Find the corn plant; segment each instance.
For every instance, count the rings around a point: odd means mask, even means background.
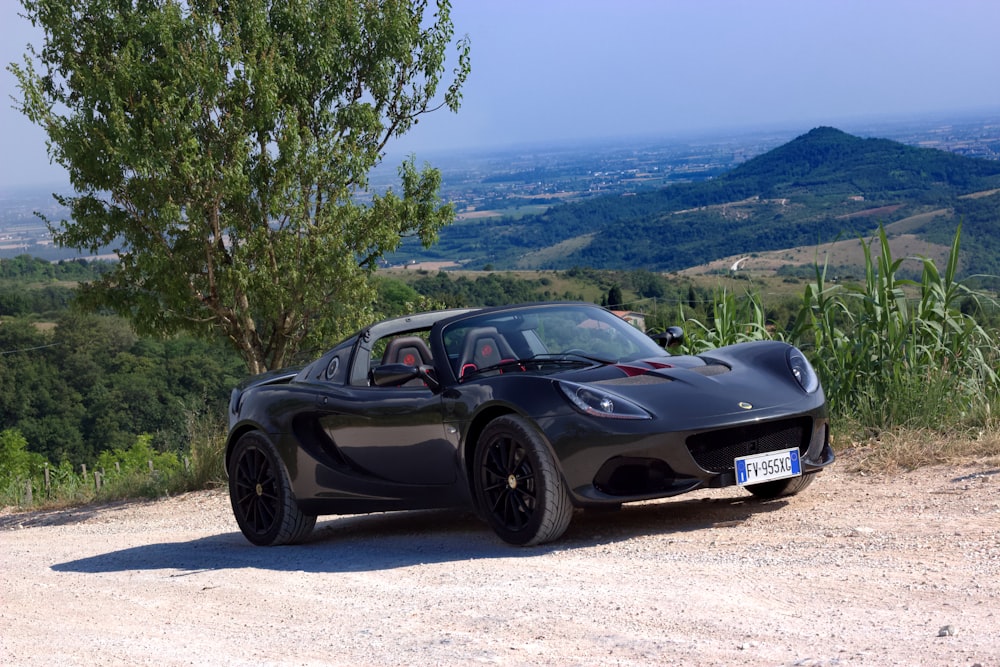
[[[825,270],[818,269],[816,282],[807,287],[790,339],[811,353],[835,414],[852,420],[867,429],[876,431],[897,426],[931,427],[986,417],[998,387],[996,341],[971,317],[960,312],[959,301],[962,297],[984,298],[956,281],[960,232],[956,233],[943,275],[931,259],[919,257],[893,259],[884,228],[878,234],[880,256],[873,258],[869,245],[864,244],[865,278],[863,285],[826,285]],[[898,271],[904,259],[921,263],[921,282],[901,278]]]
[[[768,328],[764,310],[757,295],[749,291],[739,304],[734,294],[728,291],[720,291],[714,296],[709,323],[704,323],[694,318],[688,318],[685,351],[693,353],[698,353],[718,347],[749,341],[770,339],[772,335]]]

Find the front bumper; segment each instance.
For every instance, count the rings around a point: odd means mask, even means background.
[[[559,417],[543,427],[558,458],[573,501],[578,506],[600,506],[679,495],[699,488],[732,486],[736,484],[734,461],[737,457],[791,448],[799,448],[803,474],[813,474],[832,463],[835,458],[830,442],[829,422],[824,404],[796,415],[776,414],[722,423],[716,427],[668,431],[656,428],[657,420],[638,422],[613,422],[576,415]]]

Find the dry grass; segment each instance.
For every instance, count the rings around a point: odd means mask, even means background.
[[[835,266],[856,266],[859,273],[863,272],[865,262],[862,242],[858,239],[846,239],[815,246],[805,246],[783,250],[754,253],[748,260],[741,264],[741,273],[750,273],[755,277],[776,275],[778,269],[784,266],[812,266],[817,263]],[[947,245],[929,243],[914,235],[902,233],[889,238],[889,243],[894,257],[924,256],[932,258],[938,263],[946,262],[949,249]],[[720,271],[728,271],[735,261],[747,255],[735,255],[679,271],[681,275],[689,277],[702,274],[716,274]]]
[[[865,262],[861,239],[848,238],[829,243],[753,253],[750,259],[740,266],[743,272],[751,272],[754,276],[773,275],[783,266],[811,266],[817,263],[835,266],[855,266],[862,270]],[[931,258],[940,264],[947,261],[949,246],[928,242],[909,232],[927,225],[933,218],[954,216],[950,209],[937,209],[908,217],[885,226],[892,252],[895,257],[922,256]],[[703,265],[688,268],[681,271],[682,275],[690,276],[727,271],[744,254],[719,259]],[[899,207],[889,206],[848,214],[840,217],[853,217],[886,214]],[[867,239],[867,243],[872,246],[877,237]]]
[[[835,216],[835,219],[849,219],[863,217],[870,217],[888,215],[893,213],[902,207],[902,204],[896,204],[867,209],[846,214]]]
[[[517,268],[524,270],[536,269],[551,264],[555,260],[568,255],[575,251],[586,247],[593,239],[596,234],[586,234],[565,240],[556,244],[527,253],[517,261]]]
[[[881,472],[894,473],[939,464],[959,465],[973,461],[984,462],[990,465],[1000,465],[1000,427],[964,431],[942,432],[925,429],[900,429],[883,432],[864,441],[852,442],[838,453],[841,465],[852,471]]]
[[[1000,189],[993,189],[991,190],[983,191],[960,196],[959,199],[976,199],[993,195],[1000,192]]]
[[[450,261],[439,261],[437,262],[422,262],[405,265],[397,265],[383,271],[387,273],[394,271],[411,271],[415,273],[422,270],[423,271],[434,272],[459,266],[457,263]]]

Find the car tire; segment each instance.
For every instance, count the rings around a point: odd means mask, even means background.
[[[261,546],[274,546],[301,542],[310,534],[316,522],[316,516],[304,514],[299,508],[291,489],[288,474],[272,443],[256,432],[250,432],[240,437],[230,457],[229,470],[229,487],[231,503],[234,515],[243,534],[251,543]]]
[[[760,499],[772,499],[785,496],[792,496],[806,489],[813,481],[816,476],[815,474],[806,474],[795,477],[749,485],[745,487],[751,494]]]
[[[566,531],[572,517],[573,506],[553,456],[540,434],[522,418],[515,415],[505,415],[490,422],[483,431],[476,447],[474,463],[474,485],[478,506],[498,536],[510,544],[521,546],[533,546],[557,539]]]

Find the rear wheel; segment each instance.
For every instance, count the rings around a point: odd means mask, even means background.
[[[490,422],[483,431],[476,449],[474,465],[474,484],[478,503],[494,531],[505,541],[514,545],[531,546],[554,540],[564,534],[572,517],[573,507],[555,460],[539,434],[523,419],[514,415],[505,415]]]
[[[229,487],[231,503],[235,517],[244,536],[253,544],[267,546],[297,543],[307,537],[315,525],[316,517],[302,513],[291,490],[287,473],[273,445],[260,434],[252,432],[243,435],[238,441],[232,453],[229,466]]]
[[[784,496],[789,496],[794,495],[806,489],[813,481],[815,474],[807,474],[795,477],[749,485],[745,487],[748,491],[756,497],[762,499],[772,499]]]

